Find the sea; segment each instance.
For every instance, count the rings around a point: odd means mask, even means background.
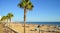
[[[43,24],[52,25],[59,25],[60,27],[60,22],[26,22],[26,24],[40,24],[45,25]],[[23,23],[25,22],[20,22]]]

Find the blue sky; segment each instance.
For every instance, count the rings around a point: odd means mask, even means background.
[[[29,0],[33,3],[34,7],[32,11],[27,10],[27,20],[25,21],[36,21],[34,22],[38,21],[40,22],[43,21],[43,22],[46,21],[44,22],[49,21],[49,22],[52,21],[50,22],[56,21],[60,21],[60,0]],[[12,14],[13,12],[14,16],[12,19],[14,21],[23,21],[24,9],[18,7],[17,4],[21,1],[19,0],[0,0],[0,16],[6,15],[11,12]]]

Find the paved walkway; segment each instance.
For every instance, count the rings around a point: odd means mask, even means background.
[[[0,24],[0,33],[18,33],[12,29],[8,27],[3,25],[4,24]]]

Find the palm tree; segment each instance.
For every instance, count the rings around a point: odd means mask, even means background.
[[[12,13],[8,13],[6,17],[7,17],[7,22],[9,18],[10,21],[8,22],[12,22],[11,21],[12,16],[13,18],[13,14]],[[9,27],[10,27],[10,23],[9,23]]]
[[[1,21],[5,22],[6,18],[6,16],[2,16]]]
[[[5,29],[6,26],[6,23],[9,21],[5,21],[9,18],[7,16],[3,16],[1,19],[1,20]]]
[[[33,8],[33,4],[29,1],[31,0],[22,0],[20,4],[19,2],[18,6],[21,8],[24,8],[24,33],[25,33],[25,28],[26,20],[26,16],[27,10],[32,10]]]
[[[9,17],[7,15],[6,17],[6,21],[7,27],[9,25],[8,22]]]
[[[12,19],[13,15],[12,13],[8,13],[8,15],[7,16],[3,16],[1,19],[1,20],[4,25],[5,28],[5,24],[8,23],[8,19],[9,19],[11,23],[11,17]],[[10,23],[9,26],[10,28]],[[7,22],[6,23],[6,21],[7,21]]]
[[[4,26],[6,23],[6,16],[2,16],[1,21],[1,22]]]
[[[7,22],[8,24],[8,19],[9,19],[7,15],[6,17]]]
[[[13,15],[12,13],[8,13],[7,17],[6,15],[7,19],[9,19],[10,21],[11,22],[11,17],[12,19]]]

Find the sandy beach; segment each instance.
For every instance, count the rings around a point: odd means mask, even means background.
[[[40,33],[55,33],[55,31],[56,29],[57,30],[55,26],[51,25],[52,26],[46,25],[41,25],[40,28],[37,28],[38,24],[26,24],[26,33],[39,33],[39,29],[40,29]],[[18,23],[10,23],[10,26],[8,26],[17,32],[20,33],[24,33],[24,24]],[[38,30],[35,30],[36,29]],[[60,30],[59,29],[59,31],[60,31]],[[55,29],[55,30],[54,30],[54,29]]]

